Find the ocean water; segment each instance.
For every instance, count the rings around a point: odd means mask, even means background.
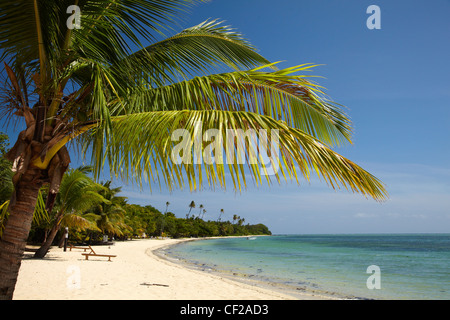
[[[393,234],[359,235],[280,235],[251,238],[226,238],[184,242],[166,249],[164,253],[168,257],[182,261],[205,272],[218,272],[235,277],[277,286],[293,293],[307,292],[341,298],[358,299],[387,299],[406,300],[430,299],[435,300],[450,299],[450,234]],[[375,269],[367,269],[375,265]]]

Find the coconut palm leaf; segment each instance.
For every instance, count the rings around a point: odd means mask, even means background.
[[[110,203],[98,193],[105,188],[101,185],[96,183],[89,177],[88,177],[84,171],[92,169],[82,167],[81,170],[77,169],[69,170],[64,176],[61,185],[57,200],[59,210],[63,210],[65,212],[84,212],[96,204],[101,203]]]
[[[254,47],[238,32],[216,20],[202,22],[196,26],[184,30],[176,35],[155,43],[130,55],[126,58],[111,67],[114,73],[120,74],[138,71],[139,75],[129,78],[129,82],[137,77],[142,80],[142,74],[148,78],[147,83],[161,86],[168,82],[172,83],[179,77],[184,78],[213,70],[222,64],[237,70],[249,68],[270,62],[256,52]],[[141,66],[137,71],[134,66]]]
[[[290,126],[300,129],[317,138],[328,145],[339,145],[351,142],[351,121],[338,105],[324,98],[324,93],[321,87],[310,81],[308,75],[298,75],[299,72],[307,72],[314,66],[308,64],[271,72],[262,72],[261,67],[251,70],[197,77],[171,85],[152,89],[148,89],[143,86],[135,88],[124,101],[114,102],[111,107],[111,112],[114,116],[118,114],[164,110],[216,110],[247,111],[269,116],[277,120],[283,120]],[[275,64],[271,64],[262,67],[268,67]]]
[[[49,213],[46,209],[46,204],[43,197],[42,190],[41,190],[38,195],[37,201],[33,217],[33,222],[34,222],[38,224],[42,222],[46,222],[49,223],[50,221]]]
[[[67,227],[72,230],[81,231],[89,229],[89,230],[102,231],[96,227],[97,226],[84,217],[80,215],[75,213],[70,213],[72,214],[68,214],[64,215],[61,221],[61,226]]]
[[[140,184],[144,175],[148,181],[163,181],[170,187],[185,187],[184,175],[186,177],[191,190],[200,188],[206,179],[209,185],[218,185],[225,187],[225,168],[228,167],[235,189],[242,190],[247,184],[247,178],[244,169],[246,163],[254,181],[259,185],[265,180],[270,184],[270,175],[261,174],[274,164],[281,169],[272,176],[278,181],[292,179],[298,180],[298,170],[305,179],[309,180],[312,171],[334,188],[344,187],[354,192],[358,192],[382,201],[386,195],[383,185],[373,176],[349,160],[341,156],[312,136],[298,129],[290,127],[283,121],[277,121],[270,117],[243,111],[220,111],[216,110],[200,111],[184,110],[180,111],[158,111],[115,117],[113,122],[114,138],[107,142],[109,165],[114,174],[124,179],[134,178]],[[227,134],[236,133],[238,129],[252,130],[258,134],[262,129],[269,133],[273,130],[279,130],[279,144],[280,156],[270,163],[264,163],[260,153],[252,154],[248,144],[239,140],[231,144],[226,143]],[[197,164],[195,158],[197,150],[194,144],[194,137],[198,136],[212,140],[208,135],[209,129],[218,129],[221,135],[219,139],[221,150],[215,150],[215,163],[207,164],[204,159]],[[182,127],[188,133],[187,146],[188,154],[181,163],[174,160],[173,153],[180,144],[179,136],[174,139],[173,133]],[[201,146],[201,152],[205,152],[205,146]],[[239,158],[238,149],[243,151]],[[221,155],[222,150],[228,158]],[[154,170],[159,167],[159,171]]]
[[[97,222],[102,218],[100,216],[94,213],[90,212],[89,213],[85,213],[81,214],[80,215],[81,218],[88,223],[85,228],[85,229],[93,231],[102,232],[102,230],[97,226]]]
[[[139,36],[151,41],[172,23],[179,21],[180,15],[185,14],[192,5],[205,1],[197,0],[119,0],[107,2],[100,0],[61,0],[57,1],[49,0],[5,0],[0,3],[0,20],[2,27],[0,34],[0,47],[5,50],[2,58],[7,56],[11,57],[20,52],[23,56],[25,61],[33,61],[47,56],[53,59],[68,47],[77,48],[84,47],[86,55],[94,56],[102,60],[110,58],[115,59],[115,54],[123,53],[129,49],[131,44],[140,45]],[[80,9],[82,24],[82,29],[67,29],[67,22],[70,17],[66,10],[72,5],[77,5]]]

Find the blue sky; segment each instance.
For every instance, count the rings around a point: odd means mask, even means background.
[[[182,23],[181,28],[195,25],[209,18],[225,20],[241,32],[271,61],[282,61],[281,68],[307,63],[323,64],[314,70],[314,74],[326,77],[317,81],[327,89],[327,94],[334,100],[346,106],[354,127],[353,145],[335,149],[379,178],[387,185],[390,199],[382,204],[344,190],[336,191],[314,179],[309,184],[303,181],[299,187],[295,182],[272,187],[250,187],[242,194],[235,194],[232,189],[199,192],[155,190],[150,194],[146,188],[143,192],[130,186],[123,186],[123,195],[129,196],[129,203],[150,204],[163,211],[167,200],[171,203],[169,210],[183,218],[186,214],[191,200],[204,205],[207,211],[205,218],[217,219],[221,207],[225,210],[224,220],[238,214],[250,223],[264,222],[274,233],[323,233],[450,232],[450,65],[449,61],[450,43],[450,0],[421,1],[341,0],[302,1],[298,0],[214,0],[209,3],[195,7]],[[369,30],[365,24],[370,15],[366,13],[367,7],[373,4],[381,8],[381,29]]]

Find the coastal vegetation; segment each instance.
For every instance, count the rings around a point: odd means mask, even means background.
[[[92,164],[94,178],[98,179],[104,168],[108,168],[112,176],[140,185],[144,182],[154,185],[164,184],[170,189],[187,187],[192,190],[200,190],[204,184],[225,188],[225,173],[229,171],[235,191],[245,190],[249,177],[257,184],[294,180],[299,183],[299,175],[308,180],[313,172],[333,188],[343,188],[382,201],[387,197],[383,184],[375,177],[353,162],[335,152],[332,148],[351,143],[351,122],[340,106],[327,98],[319,85],[311,81],[313,65],[307,64],[281,69],[258,53],[255,47],[237,31],[216,20],[207,21],[173,34],[174,29],[187,9],[203,0],[159,0],[77,1],[78,23],[73,24],[67,10],[74,5],[72,0],[5,0],[0,2],[0,59],[3,63],[5,79],[0,87],[0,112],[3,118],[13,122],[22,130],[6,158],[11,161],[14,174],[12,178],[13,190],[0,244],[0,299],[11,299],[36,208],[41,203],[40,188],[47,187],[45,209],[52,212],[63,178],[73,158],[88,158]],[[219,130],[279,132],[279,154],[274,163],[262,164],[262,170],[275,165],[281,168],[270,177],[260,172],[260,163],[247,163],[250,176],[236,159],[228,159],[230,163],[195,163],[192,152],[188,163],[173,162],[170,155],[177,142],[172,140],[172,132],[182,128],[193,137],[202,122],[202,136],[212,130]],[[120,212],[102,213],[102,222],[96,225],[105,231]],[[102,203],[102,209],[114,209],[114,204]],[[246,149],[243,158],[249,159],[252,155]]]
[[[174,238],[255,235],[270,235],[271,233],[268,227],[263,224],[244,224],[245,219],[241,218],[231,221],[202,220],[198,215],[191,215],[187,218],[183,217],[177,217],[175,213],[168,211],[163,213],[151,205],[144,206],[135,204],[128,204],[126,198],[114,196],[110,201],[116,204],[112,205],[108,202],[103,202],[97,208],[93,207],[85,210],[70,214],[61,223],[58,235],[53,243],[55,245],[62,244],[62,240],[64,227],[69,226],[69,241],[73,243],[95,243],[100,244],[105,241],[104,235],[108,236],[108,241],[115,240],[126,240],[136,238],[154,238],[167,237]],[[49,226],[46,220],[33,224],[28,241],[37,244],[41,243],[43,238],[48,232]],[[111,208],[105,211],[98,209],[106,206]],[[51,217],[52,222],[56,217]]]

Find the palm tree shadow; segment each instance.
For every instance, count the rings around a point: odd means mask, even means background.
[[[48,256],[48,255],[42,258],[35,258],[34,256],[34,252],[25,252],[22,258],[24,260],[37,260],[54,261],[65,261],[64,257],[60,257]]]

